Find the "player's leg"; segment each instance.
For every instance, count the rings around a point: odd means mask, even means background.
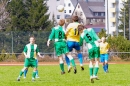
[[[93,78],[97,79],[98,81],[98,76],[97,76],[99,68],[99,58],[95,58],[95,64],[94,69]]]
[[[91,58],[92,59],[88,58],[90,59],[89,64],[89,68],[90,78],[90,82],[93,83],[94,83],[93,76],[93,70],[94,72],[93,63],[93,59]]]
[[[68,67],[68,71],[71,67],[69,58],[65,55],[65,60]],[[70,71],[69,70],[69,72],[70,72]]]
[[[35,81],[36,73],[37,68],[35,67],[34,67],[32,75],[32,81]]]
[[[61,71],[61,74],[65,74],[64,68],[64,64],[62,56],[63,53],[64,55],[64,47],[62,47],[66,45],[67,47],[66,42],[55,42],[55,47],[56,55],[57,55],[59,59],[59,63]]]
[[[109,58],[108,54],[105,54],[105,67],[106,71],[105,71],[107,74],[108,70],[108,58]]]
[[[17,80],[20,81],[20,79],[25,70],[29,67],[30,63],[28,59],[26,58],[25,57],[24,67],[20,72],[19,76],[18,76]]]
[[[37,68],[37,64],[36,60],[33,60],[30,65],[32,66],[30,67],[33,67],[32,80],[33,81],[35,81],[36,74]]]
[[[72,64],[72,65],[74,68],[74,74],[78,73],[77,72],[76,65],[74,59],[71,55],[72,54],[68,53],[66,54]],[[69,69],[68,71],[69,73],[71,69]]]
[[[64,62],[63,61],[62,56],[58,56],[59,60],[60,70],[61,68],[61,74],[65,74],[64,66]]]
[[[36,59],[37,70],[36,71],[36,78],[40,78],[38,74],[38,59]]]
[[[28,67],[24,67],[20,72],[18,77],[17,80],[18,81],[20,81],[20,79],[22,76],[24,72],[27,68]]]
[[[93,52],[93,48],[88,50],[89,60],[90,58],[89,64],[89,68],[90,80],[91,83],[94,83],[93,77],[94,67],[94,60],[93,55],[94,57]]]
[[[66,55],[68,58],[65,58],[68,68],[68,74],[70,72],[72,67],[71,67],[70,63],[72,63],[72,65],[75,65],[71,62],[73,62],[72,58],[70,61],[70,58]],[[67,52],[69,50],[70,53],[73,49],[74,43],[75,42],[69,41],[67,41],[67,49],[68,47]],[[65,49],[65,51],[66,51],[66,50]]]
[[[99,67],[99,63],[100,51],[99,47],[95,47],[94,50],[94,52],[95,64],[93,77],[94,78],[98,80],[97,74],[98,74]]]
[[[104,73],[106,71],[105,64],[104,54],[100,54],[100,61],[103,65],[103,67]]]
[[[28,69],[27,67],[24,71],[24,78],[26,78],[26,75],[28,71]]]
[[[77,56],[80,63],[81,69],[82,70],[84,70],[83,63],[83,56],[81,52],[80,51],[80,46],[78,42],[74,42],[74,47],[77,51],[78,55]]]

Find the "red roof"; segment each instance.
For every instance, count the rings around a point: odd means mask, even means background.
[[[86,28],[105,28],[105,24],[101,24],[103,25],[85,25]]]

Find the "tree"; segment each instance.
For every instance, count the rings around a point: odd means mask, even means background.
[[[104,29],[100,29],[102,30],[98,33],[99,38],[104,37],[108,36],[106,35],[106,31]]]
[[[123,0],[123,8],[121,8],[119,19],[120,23],[119,28],[119,30],[123,30],[124,32],[123,28],[124,30],[124,21],[125,23],[125,32],[126,34],[125,35],[128,40],[129,36],[128,38],[129,34],[128,36],[129,32],[129,29],[128,31],[129,25],[129,16],[128,12],[129,14],[128,2],[129,0],[126,1],[125,3]],[[123,36],[123,33],[121,33],[119,34]],[[125,22],[124,20],[125,17]],[[124,15],[124,13],[125,13],[125,14]]]
[[[45,2],[44,4],[44,0],[22,0],[16,1],[18,0],[13,0],[9,3],[8,8],[8,12],[10,12],[11,22],[11,26],[10,30],[21,31],[21,30],[24,31],[35,31],[47,29],[51,24],[51,21],[47,20],[49,19],[49,14],[47,14],[48,9],[47,7]]]

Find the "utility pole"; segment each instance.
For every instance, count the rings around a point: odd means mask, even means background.
[[[125,38],[125,7],[124,9],[124,40]]]

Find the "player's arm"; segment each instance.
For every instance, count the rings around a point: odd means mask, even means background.
[[[44,57],[40,54],[39,48],[37,46],[36,51],[37,55],[42,58]]]
[[[80,36],[80,40],[79,43],[81,47],[83,44],[84,36],[83,32]]]
[[[27,46],[25,46],[23,52],[23,53],[25,57],[25,58],[29,58],[27,55]]]
[[[50,44],[50,42],[53,38],[55,34],[55,31],[53,27],[51,33],[47,42],[47,46],[51,45]]]
[[[94,39],[97,39],[95,40],[100,41],[100,39],[93,29],[91,29],[91,30],[93,34]]]
[[[107,42],[107,51],[109,51],[110,46]]]

